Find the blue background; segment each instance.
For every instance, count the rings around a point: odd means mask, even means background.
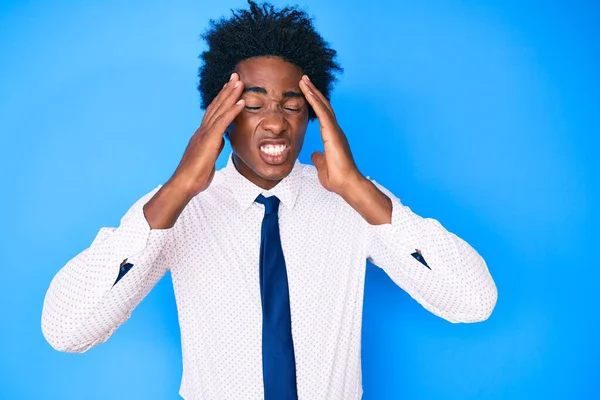
[[[600,276],[594,252],[593,232],[598,222],[597,149],[600,130],[600,6],[591,1],[382,1],[354,2],[306,0],[300,4],[316,17],[316,26],[337,51],[344,70],[332,101],[361,171],[385,185],[420,215],[435,218],[474,246],[486,260],[499,288],[499,301],[491,318],[486,323],[453,325],[424,311],[375,266],[368,266],[363,327],[364,399],[459,399],[600,398],[600,387],[596,381],[600,363],[597,281]],[[171,175],[202,116],[195,87],[199,53],[205,48],[199,37],[211,19],[244,5],[244,1],[1,1],[0,5],[0,133],[1,215],[0,245],[2,280],[0,295],[0,397],[5,399],[177,399],[181,373],[180,337],[170,276],[165,277],[109,341],[83,355],[56,353],[43,339],[39,325],[43,299],[52,277],[67,261],[90,244],[100,226],[115,226],[132,203]],[[301,160],[308,163],[310,153],[321,146],[316,124],[310,126]],[[224,165],[227,147],[218,164]]]

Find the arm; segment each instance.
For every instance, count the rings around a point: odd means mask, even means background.
[[[97,344],[105,342],[119,326],[129,318],[132,311],[165,274],[174,255],[172,229],[180,215],[190,200],[209,186],[215,173],[215,163],[224,145],[223,132],[244,107],[244,100],[238,100],[243,90],[243,84],[235,72],[207,109],[201,125],[192,136],[176,171],[166,184],[143,197],[124,216],[118,228],[102,228],[90,247],[68,262],[54,277],[46,294],[42,314],[42,331],[47,341],[57,350],[68,352],[83,352]]]
[[[361,175],[354,163],[347,138],[338,123],[330,103],[305,75],[299,83],[302,91],[318,117],[325,152],[315,152],[312,157],[320,182],[324,188],[339,195],[360,214],[367,225],[367,236],[366,257],[385,270],[392,280],[406,291],[427,309],[435,314],[452,322],[475,322],[487,319],[494,308],[497,298],[496,287],[481,256],[463,240],[447,231],[437,220],[419,217],[390,193]]]
[[[173,186],[165,185],[152,198],[149,202],[145,204],[143,209],[145,217],[151,229],[169,229],[173,227],[176,221],[190,199],[181,188],[177,189]],[[114,285],[122,279],[131,269],[134,265],[126,259],[121,264],[118,276],[115,281]]]
[[[155,189],[135,203],[122,219],[119,228],[102,228],[90,246],[68,262],[54,277],[46,294],[42,314],[42,331],[47,341],[57,350],[68,352],[83,352],[100,343],[105,342],[120,325],[128,319],[132,311],[164,275],[168,269],[168,255],[172,246],[172,229],[151,229],[144,215],[143,207],[159,189]],[[115,285],[120,268],[128,263],[135,266]]]
[[[372,189],[364,190],[354,197],[354,208],[362,215],[367,224],[367,258],[385,271],[396,284],[402,288],[429,311],[451,322],[478,322],[488,319],[497,302],[497,289],[484,260],[469,244],[454,234],[448,231],[435,219],[421,217],[411,211],[409,207],[402,205],[399,199],[382,187],[365,179],[364,186],[370,185]],[[369,222],[368,216],[359,211],[369,209],[371,214],[380,215],[390,212],[391,222]],[[382,197],[386,197],[390,201],[391,209],[387,209],[386,202]]]

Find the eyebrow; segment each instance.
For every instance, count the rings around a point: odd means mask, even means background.
[[[264,87],[252,86],[254,87],[249,87],[244,89],[243,93],[251,92],[255,93],[266,94],[268,93],[266,89]],[[286,98],[300,98],[304,97],[303,93],[294,91],[287,91],[283,93],[283,97]]]

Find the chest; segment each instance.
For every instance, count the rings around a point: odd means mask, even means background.
[[[233,212],[225,213],[220,209],[201,208],[189,217],[176,239],[177,245],[178,263],[171,268],[175,287],[179,293],[196,293],[199,298],[207,297],[205,301],[212,301],[216,298],[227,299],[228,303],[251,304],[260,310],[259,262],[261,238],[261,228],[264,210],[260,205],[255,204],[243,212]],[[292,210],[282,207],[278,216],[280,235],[285,261],[292,306],[313,303],[326,296],[333,296],[345,287],[339,283],[361,280],[364,263],[365,229],[350,211],[336,204],[323,204],[319,207],[309,207],[299,204]]]

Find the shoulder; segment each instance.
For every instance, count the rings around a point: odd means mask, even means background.
[[[314,195],[322,196],[326,196],[331,193],[324,188],[320,183],[318,177],[317,169],[313,165],[298,163],[298,168],[300,169],[299,176],[300,174],[302,192],[307,192]]]
[[[314,166],[310,164],[298,163],[298,167],[300,168],[302,178],[305,180],[311,180],[319,182],[318,181],[317,170]]]
[[[235,201],[228,186],[225,171],[221,169],[216,171],[210,184],[207,189],[193,197],[182,212],[181,219],[185,219],[191,216],[196,219],[198,215],[204,215],[213,211],[213,209],[219,209],[225,207],[232,207]]]
[[[317,169],[313,165],[307,164],[300,164],[301,170],[301,187],[299,195],[303,200],[313,204],[318,203],[320,208],[329,209],[330,211],[344,209],[350,206],[337,194],[329,191],[322,186],[319,180]]]

